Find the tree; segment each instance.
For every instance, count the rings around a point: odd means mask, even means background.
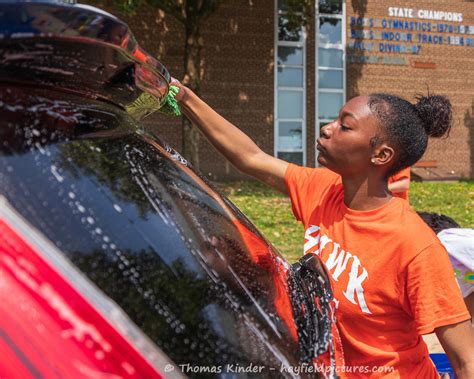
[[[200,30],[203,23],[210,15],[214,13],[223,0],[121,0],[120,4],[123,10],[130,12],[140,5],[140,3],[145,3],[158,9],[173,17],[183,25],[185,33],[184,44],[184,76],[182,83],[192,89],[196,94],[200,95],[200,86],[202,78],[202,65],[201,52],[204,45]],[[183,117],[183,132],[182,153],[197,169],[199,166],[199,139],[200,135],[197,129],[193,126],[189,120]]]
[[[287,22],[286,29],[291,31],[301,26],[306,26],[309,21],[314,15],[315,3],[318,2],[318,9],[319,13],[331,14],[335,13],[339,13],[342,5],[343,0],[282,0],[282,9],[287,10]],[[352,3],[360,2],[363,0],[352,0]]]

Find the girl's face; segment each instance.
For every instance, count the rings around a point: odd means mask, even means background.
[[[320,137],[317,141],[318,158],[318,162],[328,168],[342,176],[350,177],[355,176],[364,175],[371,166],[371,160],[374,154],[374,147],[371,146],[371,139],[380,134],[379,125],[377,120],[373,115],[367,103],[368,101],[368,96],[359,96],[352,99],[345,104],[340,111],[338,119],[324,126],[321,130]]]

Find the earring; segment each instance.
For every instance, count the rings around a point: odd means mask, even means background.
[[[376,162],[376,160],[375,159],[371,159],[371,162],[375,164]]]

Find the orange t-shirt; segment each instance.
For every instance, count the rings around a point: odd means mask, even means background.
[[[357,211],[345,207],[342,182],[340,176],[326,169],[305,168],[290,164],[286,172],[285,178],[295,217],[304,224],[305,232],[304,253],[316,253],[325,263],[330,275],[335,297],[338,301],[336,316],[344,350],[345,366],[342,370],[351,378],[363,377],[412,378],[438,378],[437,373],[421,335],[431,333],[435,328],[471,319],[456,283],[453,270],[446,251],[434,233],[410,208],[408,202],[395,197],[382,207],[368,211]]]
[[[390,184],[399,180],[407,178],[409,179],[411,178],[410,167],[407,167],[389,178],[388,180],[388,184]],[[403,199],[408,200],[408,189],[407,191],[397,192],[392,192],[392,196],[399,197]]]

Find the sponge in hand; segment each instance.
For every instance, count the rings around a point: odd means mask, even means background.
[[[163,105],[160,109],[161,112],[177,116],[181,116],[181,111],[179,106],[178,103],[175,98],[179,91],[179,87],[171,85],[168,92]]]

